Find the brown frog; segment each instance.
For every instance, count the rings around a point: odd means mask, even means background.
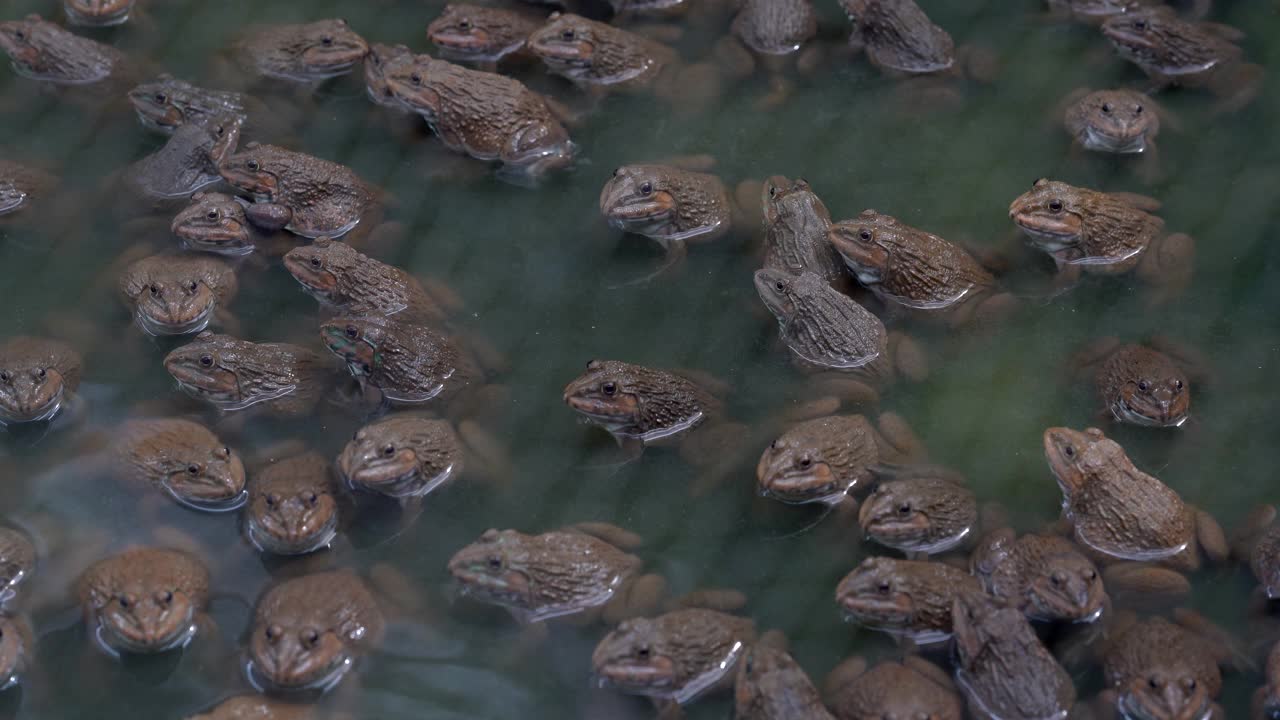
[[[833,669],[824,684],[829,706],[838,720],[880,720],[884,718],[926,718],[930,720],[962,720],[964,707],[956,687],[946,671],[920,656],[911,655],[899,660],[884,660],[868,670],[866,660],[860,657],[850,658]]]
[[[1076,691],[1071,677],[1039,640],[1027,620],[1020,611],[979,592],[958,594],[953,601],[953,618],[956,656],[956,681],[966,696],[970,713],[977,718],[1014,720],[1065,719],[1076,702]]]
[[[233,268],[220,259],[204,254],[185,255],[152,255],[130,264],[118,280],[121,298],[141,330],[154,336],[183,335],[201,332],[216,318],[228,318],[227,307],[237,294],[238,284]]]
[[[1194,239],[1184,234],[1164,235],[1164,220],[1151,213],[1160,207],[1159,201],[1127,193],[1106,193],[1040,178],[1031,190],[1014,200],[1010,207],[1010,218],[1027,236],[1032,246],[1049,254],[1058,267],[1057,285],[1065,289],[1076,282],[1082,273],[1113,275],[1133,272],[1142,281],[1153,287],[1152,303],[1174,298],[1188,283],[1193,269]]]
[[[303,347],[281,343],[256,343],[206,331],[201,333],[190,343],[172,351],[164,359],[164,367],[177,381],[180,389],[195,399],[203,401],[224,412],[238,411],[260,404],[270,414],[281,416],[300,416],[308,414],[314,407],[324,389],[331,366],[323,357]]]
[[[1218,110],[1223,112],[1239,110],[1251,103],[1259,92],[1264,75],[1262,67],[1244,61],[1242,49],[1236,44],[1245,34],[1238,29],[1220,24],[1197,22],[1183,19],[1171,8],[1162,5],[1111,17],[1102,24],[1102,31],[1120,56],[1136,65],[1159,86],[1178,86],[1208,89],[1220,98]]]
[[[256,224],[267,229],[284,229],[307,238],[325,237],[338,238],[349,232],[377,208],[377,193],[350,168],[317,157],[275,146],[250,142],[244,149],[225,158],[219,165],[222,178],[234,187],[253,195],[255,203],[246,209],[247,216]]]
[[[424,55],[418,56],[389,63],[383,68],[386,85],[401,104],[422,116],[435,133],[448,148],[480,160],[501,164],[500,177],[519,184],[532,184],[548,172],[572,166],[576,149],[565,128],[544,99],[517,81],[497,74],[472,70]]]
[[[581,88],[597,92],[665,92],[665,86],[659,80],[668,80],[678,61],[678,56],[671,48],[634,33],[570,13],[553,13],[545,25],[528,37],[527,48],[542,60],[550,72],[563,76]]]
[[[868,557],[840,581],[835,596],[847,620],[896,636],[902,636],[922,645],[944,641],[952,635],[952,602],[959,594],[981,594],[981,588],[976,579],[962,570],[937,562],[902,560],[886,557]]]
[[[765,249],[764,268],[799,275],[806,271],[812,272],[843,293],[852,288],[849,275],[840,256],[828,239],[827,232],[832,223],[829,211],[804,179],[791,180],[777,175],[767,179],[762,191],[765,237]]]
[[[1023,612],[1030,620],[1046,622],[1092,622],[1100,618],[1108,601],[1101,576],[1094,563],[1068,540],[1059,536],[1031,534],[1018,537],[1012,529],[1002,528],[984,536],[970,558],[970,569],[988,593]]]
[[[397,267],[381,262],[359,252],[347,244],[320,237],[309,245],[299,246],[284,256],[284,266],[309,294],[339,314],[355,316],[384,316],[407,322],[436,323],[444,319],[444,312],[413,275]]]
[[[624,621],[600,641],[592,655],[593,671],[600,684],[629,694],[644,695],[659,701],[673,701],[681,705],[687,704],[703,694],[732,681],[738,662],[756,639],[754,623],[748,619],[710,610],[696,608],[672,611],[654,618],[636,618]]]
[[[224,701],[208,711],[190,716],[186,720],[313,720],[312,706],[281,701],[255,694],[235,696]]]
[[[1111,17],[1133,12],[1145,8],[1165,4],[1163,0],[1045,0],[1051,16],[1064,19],[1070,19],[1090,25],[1100,25]],[[1203,4],[1208,5],[1212,0],[1203,0]]]
[[[256,471],[249,485],[244,524],[245,534],[253,545],[262,552],[280,555],[304,555],[328,546],[336,535],[339,517],[339,510],[328,461],[313,451],[277,460]]]
[[[163,491],[179,503],[199,510],[222,512],[237,509],[246,502],[245,471],[241,458],[203,425],[180,418],[131,419],[121,425],[111,446],[112,461],[115,474],[130,482],[145,483]]]
[[[320,324],[320,339],[327,349],[343,361],[356,379],[378,389],[387,402],[414,405],[430,402],[438,404],[447,403],[465,389],[483,382],[484,372],[470,352],[453,338],[428,326],[371,316],[367,317],[338,317]]]
[[[593,523],[532,535],[513,530],[486,530],[479,539],[458,551],[449,562],[448,569],[464,595],[485,603],[504,607],[522,624],[536,623],[555,618],[573,617],[587,622],[600,618],[610,625],[657,610],[667,583],[660,576],[642,574],[642,559],[626,551],[639,543],[633,535],[613,526]]]
[[[16,73],[28,78],[62,85],[84,85],[101,82],[122,71],[125,64],[125,55],[112,47],[71,33],[35,14],[31,14],[22,19],[0,22],[0,47],[9,57]]]
[[[155,80],[138,84],[128,92],[128,98],[143,126],[169,135],[183,125],[190,123],[206,125],[228,117],[236,119],[242,124],[248,120],[248,97],[240,93],[204,88],[166,74],[161,74]]]
[[[762,644],[758,644],[749,649],[739,664],[735,684],[734,718],[741,720],[835,720],[833,716],[823,704],[817,689],[799,664],[785,651]]]
[[[71,24],[98,27],[103,27],[119,25],[127,22],[134,8],[135,0],[64,0],[63,8],[68,20]]]
[[[0,614],[0,693],[22,683],[26,673],[34,664],[35,636],[28,620],[20,616]]]
[[[474,465],[493,464],[504,465],[504,460],[491,456],[502,452],[474,423],[465,421],[456,428],[448,421],[410,413],[400,413],[377,421],[358,429],[335,461],[338,474],[351,488],[402,499],[423,497],[460,476]],[[491,457],[476,457],[484,453]]]
[[[368,53],[368,44],[341,19],[326,19],[307,23],[275,25],[256,29],[237,42],[234,49],[243,66],[250,71],[266,77],[305,83],[316,82],[348,73]]]
[[[37,551],[31,538],[27,533],[16,528],[0,525],[0,611],[6,609],[19,594],[36,569],[37,559]]]
[[[862,504],[858,517],[859,525],[870,539],[882,545],[904,552],[911,558],[922,559],[954,549],[970,539],[978,525],[979,512],[976,498],[971,490],[959,483],[952,473],[924,471],[907,471],[905,477],[881,482]]]
[[[222,116],[207,124],[189,123],[177,128],[162,148],[126,168],[122,176],[125,185],[141,198],[153,201],[164,201],[188,197],[197,190],[220,181],[220,165],[234,152],[240,136],[240,119],[230,116]]]
[[[1231,650],[1215,635],[1218,631],[1197,614],[1177,610],[1174,623],[1163,617],[1152,617],[1140,621],[1126,614],[1117,621],[1109,633],[1109,642],[1102,648],[1104,681],[1107,687],[1098,697],[1099,705],[1113,709],[1124,717],[1172,720],[1226,717],[1214,701],[1222,690],[1221,666],[1230,662]]]
[[[1252,708],[1252,720],[1268,720],[1272,718],[1280,717],[1280,643],[1276,643],[1271,649],[1266,659],[1264,672],[1265,684],[1257,689],[1253,695]]]
[[[1118,422],[1150,427],[1181,427],[1190,417],[1192,375],[1196,373],[1197,361],[1169,342],[1155,340],[1150,344],[1123,344],[1119,339],[1112,337],[1093,342],[1078,354],[1075,364],[1092,378],[1102,409]]]
[[[901,222],[897,218],[867,209],[854,219],[842,221],[831,226],[827,234],[829,241],[861,284],[869,289],[889,307],[922,317],[941,317],[954,326],[973,320],[988,320],[1008,314],[1016,302],[1010,294],[1000,291],[992,274],[960,246]]]
[[[192,195],[190,204],[175,216],[170,227],[172,233],[179,238],[188,250],[234,257],[248,255],[256,250],[272,255],[282,255],[296,245],[296,236],[282,232],[269,233],[251,222],[247,210],[251,204],[242,198],[217,192],[201,191]]]
[[[901,417],[893,413],[884,413],[875,425],[862,415],[825,416],[798,423],[774,440],[763,453],[757,467],[757,489],[760,494],[786,503],[799,504],[817,502],[832,505],[847,501],[852,494],[873,482],[881,469],[887,465],[922,456],[924,451],[919,440]]]
[[[265,591],[257,603],[250,633],[248,675],[257,688],[281,691],[328,690],[337,685],[360,657],[378,646],[384,633],[385,621],[377,602],[364,581],[346,570],[311,574],[284,581]]]
[[[407,107],[402,104],[391,90],[387,81],[388,70],[395,64],[403,62],[412,62],[414,55],[411,49],[404,45],[392,46],[374,42],[364,60],[364,73],[367,97],[376,104],[409,112]]]
[[[480,69],[492,71],[505,59],[530,59],[530,55],[525,48],[527,40],[543,23],[543,19],[526,12],[461,3],[447,3],[437,18],[427,27],[427,36],[439,50],[441,57],[449,60],[476,64]]]
[[[20,212],[40,203],[51,195],[59,184],[58,177],[38,168],[4,159],[0,159],[0,216]]]
[[[158,653],[185,646],[193,639],[209,598],[209,572],[201,561],[189,553],[168,549],[143,547],[127,550],[101,560],[86,569],[77,582],[76,593],[83,611],[86,623],[97,643],[110,654],[129,653]]]
[[[1131,89],[1115,89],[1091,91],[1084,89],[1073,92],[1064,102],[1063,124],[1075,147],[1089,151],[1142,156],[1137,171],[1145,180],[1152,181],[1159,178],[1159,161],[1156,140],[1161,128],[1162,118],[1170,118],[1162,107],[1146,94]]]
[[[75,392],[79,385],[82,368],[81,356],[69,345],[57,340],[27,336],[17,336],[0,343],[0,425],[27,423],[51,420],[63,409],[71,407],[76,401]]]
[[[810,43],[818,33],[817,14],[811,0],[743,0],[731,24],[731,38],[717,44],[717,53],[726,58],[739,74],[750,74],[758,60],[768,74],[771,93],[760,101],[761,107],[772,108],[781,105],[790,94],[790,82],[787,77],[788,64],[793,62],[801,72],[812,72],[821,60],[821,53]]]

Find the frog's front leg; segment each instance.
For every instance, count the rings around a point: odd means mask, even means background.
[[[1262,66],[1250,63],[1243,63],[1224,76],[1225,79],[1215,82],[1211,89],[1219,99],[1213,109],[1214,115],[1232,114],[1240,111],[1252,103],[1257,97],[1261,89],[1265,74]]]
[[[1143,255],[1136,269],[1138,278],[1148,285],[1149,291],[1147,302],[1149,306],[1158,306],[1168,302],[1181,294],[1190,283],[1194,268],[1195,242],[1192,237],[1183,233],[1176,233],[1156,239]]]
[[[265,230],[276,231],[283,230],[292,220],[292,210],[283,204],[269,202],[256,202],[248,205],[245,209],[246,217],[257,227]]]

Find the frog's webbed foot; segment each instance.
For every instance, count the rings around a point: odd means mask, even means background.
[[[1250,105],[1257,97],[1262,87],[1266,75],[1262,66],[1250,63],[1242,63],[1231,75],[1228,81],[1216,85],[1213,89],[1216,95],[1220,98],[1213,108],[1214,115],[1222,115],[1236,113]]]
[[[827,701],[828,705],[835,705],[844,690],[849,684],[865,674],[868,668],[868,661],[863,656],[853,656],[842,661],[829,672],[821,683],[821,696]]]
[[[712,62],[700,62],[682,68],[672,76],[665,80],[671,85],[660,93],[661,98],[669,102],[679,114],[698,115],[715,106],[723,93],[723,82],[721,70]]]
[[[658,612],[662,606],[662,601],[667,591],[667,582],[661,575],[647,574],[636,578],[625,584],[603,609],[601,619],[608,625],[615,625],[629,618],[650,616]]]
[[[697,428],[680,444],[680,456],[697,469],[698,476],[689,491],[693,497],[701,497],[728,480],[745,456],[746,449],[750,446],[750,428],[740,423],[723,423]]]
[[[1148,141],[1143,152],[1135,159],[1135,171],[1140,180],[1147,184],[1155,184],[1161,182],[1166,176],[1161,162],[1157,144],[1153,141]]]
[[[1067,369],[1070,374],[1077,378],[1082,378],[1096,370],[1099,364],[1104,361],[1122,345],[1121,340],[1116,336],[1105,336],[1092,341],[1074,353],[1069,360]]]
[[[1162,607],[1181,602],[1189,595],[1191,587],[1186,577],[1178,572],[1152,564],[1133,562],[1121,562],[1110,565],[1103,569],[1104,585],[1113,596],[1138,603],[1144,606]]]
[[[999,292],[983,299],[974,305],[967,319],[976,327],[988,329],[992,328],[1007,320],[1019,309],[1020,302],[1016,296],[1008,292]]]
[[[889,349],[894,361],[894,369],[909,381],[917,383],[922,382],[928,377],[929,371],[927,356],[922,346],[910,336],[895,331],[889,334]]]
[[[990,49],[985,47],[969,45],[963,45],[956,50],[956,61],[964,77],[972,81],[985,85],[993,84],[999,76],[1001,69],[998,55]]]
[[[1241,522],[1239,529],[1232,533],[1229,539],[1229,545],[1233,556],[1242,563],[1248,563],[1251,557],[1255,543],[1262,532],[1276,521],[1277,511],[1274,505],[1262,504],[1250,511]]]
[[[712,588],[693,591],[681,596],[668,600],[665,604],[665,611],[693,608],[707,609],[730,613],[739,611],[745,607],[748,601],[745,594],[736,590],[724,588]]]
[[[1196,524],[1196,540],[1206,560],[1212,565],[1223,565],[1230,556],[1230,547],[1224,531],[1216,519],[1208,513],[1192,506],[1188,506],[1194,513]]]
[[[1137,276],[1150,286],[1150,294],[1147,301],[1150,306],[1158,306],[1178,297],[1190,283],[1194,268],[1195,242],[1192,237],[1183,233],[1176,233],[1158,239],[1144,254],[1137,267]]]
[[[881,452],[886,459],[898,460],[909,463],[918,463],[927,459],[927,450],[923,442],[903,417],[895,412],[885,412],[880,415],[877,422],[881,438],[887,443],[887,447],[882,447]]]
[[[740,81],[752,75],[756,68],[756,63],[752,54],[733,35],[726,35],[717,41],[713,49],[713,56],[718,65],[731,80]]]
[[[457,424],[457,431],[466,446],[466,455],[465,462],[468,466],[477,468],[476,475],[500,488],[509,487],[514,475],[514,468],[507,448],[499,439],[472,420],[463,420]]]
[[[1174,621],[1183,628],[1191,632],[1204,643],[1205,648],[1220,666],[1241,671],[1254,671],[1258,669],[1256,663],[1241,649],[1237,640],[1232,634],[1196,611],[1185,608],[1177,608],[1172,612]]]
[[[687,256],[687,246],[683,239],[663,242],[665,254],[661,265],[653,271],[641,277],[622,283],[606,286],[610,290],[614,290],[632,286],[646,284],[683,264]]]
[[[794,83],[782,73],[772,72],[768,76],[769,92],[756,100],[755,105],[761,111],[771,111],[783,106],[794,92]]]

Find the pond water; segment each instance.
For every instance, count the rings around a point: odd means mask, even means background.
[[[752,286],[754,226],[692,251],[684,265],[646,284],[612,288],[661,262],[654,244],[607,228],[596,207],[600,188],[618,164],[706,153],[728,184],[775,174],[806,178],[838,219],[871,207],[951,239],[997,247],[1012,237],[1008,204],[1040,177],[1158,197],[1168,228],[1197,238],[1195,280],[1178,300],[1152,311],[1129,280],[1087,280],[1067,294],[1027,302],[1009,322],[984,334],[908,326],[928,351],[930,377],[888,390],[882,408],[900,412],[928,445],[931,459],[964,472],[981,500],[1001,503],[1023,531],[1055,519],[1062,497],[1042,455],[1041,434],[1047,426],[1096,423],[1094,396],[1066,376],[1066,359],[1095,336],[1170,335],[1207,356],[1211,379],[1196,390],[1193,421],[1180,430],[1109,429],[1133,459],[1230,528],[1256,503],[1280,500],[1275,469],[1280,290],[1275,189],[1280,186],[1280,88],[1272,71],[1257,102],[1234,116],[1214,117],[1207,94],[1172,91],[1159,99],[1180,121],[1160,136],[1164,178],[1145,184],[1125,158],[1072,154],[1055,107],[1075,87],[1146,86],[1143,75],[1114,56],[1094,28],[1045,21],[1037,0],[921,4],[958,42],[993,51],[1002,68],[993,85],[961,84],[963,103],[920,113],[896,103],[895,81],[838,51],[848,26],[835,2],[820,0],[821,38],[833,51],[774,111],[756,106],[768,87],[762,76],[731,86],[705,109],[677,110],[647,97],[610,97],[572,133],[583,153],[576,169],[533,188],[514,187],[445,152],[419,123],[370,104],[357,73],[286,99],[300,108],[289,146],[348,165],[393,197],[387,215],[406,226],[406,241],[381,253],[380,259],[449,284],[466,301],[459,327],[484,337],[507,357],[509,398],[489,428],[506,445],[515,472],[507,484],[459,483],[431,496],[416,523],[384,542],[349,542],[328,561],[365,570],[384,563],[404,574],[426,609],[394,620],[387,640],[334,697],[365,718],[647,717],[648,705],[591,688],[590,652],[603,630],[558,628],[533,645],[510,618],[457,602],[444,566],[452,553],[491,527],[538,532],[589,519],[617,523],[645,537],[639,554],[680,593],[707,586],[739,589],[759,627],[785,631],[795,657],[816,680],[851,653],[880,657],[896,652],[889,638],[843,623],[833,599],[835,585],[863,556],[883,552],[814,510],[775,506],[754,495],[756,443],[725,483],[694,499],[695,472],[669,450],[651,450],[637,461],[617,466],[607,434],[579,423],[560,397],[564,386],[594,357],[710,372],[731,385],[730,411],[740,421],[759,427],[802,400],[805,379],[792,367]],[[50,545],[101,544],[98,554],[179,531],[200,542],[214,571],[213,634],[178,655],[119,663],[92,649],[68,588],[81,567],[43,567],[37,664],[25,689],[0,694],[0,714],[18,718],[182,717],[248,688],[240,657],[254,601],[281,566],[262,563],[230,515],[201,515],[120,493],[95,469],[92,440],[131,414],[193,410],[160,363],[174,342],[144,339],[115,300],[113,260],[136,243],[172,246],[169,233],[138,231],[117,213],[123,197],[111,174],[163,144],[122,103],[100,113],[69,102],[6,69],[0,69],[0,156],[41,165],[61,174],[69,205],[55,221],[0,227],[0,282],[5,334],[55,334],[83,343],[85,417],[74,429],[0,436],[0,516],[52,516]],[[215,61],[244,25],[342,16],[367,39],[429,51],[424,29],[444,0],[279,3],[140,0],[148,17],[123,28],[91,33],[161,70],[200,84],[212,82]],[[277,263],[244,273],[233,309],[248,340],[316,343],[317,306]],[[328,410],[301,421],[254,420],[227,435],[245,456],[295,436],[333,457],[363,419]],[[1245,55],[1270,69],[1280,57],[1280,17],[1275,3],[1217,1],[1213,19],[1245,29]],[[1239,631],[1253,580],[1245,567],[1197,574],[1191,606]],[[1222,699],[1230,717],[1241,717],[1260,675],[1230,674]],[[532,67],[515,72],[531,85],[572,103],[587,104],[571,87]],[[703,58],[721,27],[690,30],[678,43],[686,58]],[[58,17],[52,0],[8,0],[4,19],[32,12]],[[728,701],[713,698],[688,708],[691,718],[724,717]],[[1099,686],[1099,672],[1078,675],[1082,692]]]

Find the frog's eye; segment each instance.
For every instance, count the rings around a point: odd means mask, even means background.
[[[41,368],[36,372],[36,378],[41,381],[47,377],[47,371],[45,368]]]
[[[650,648],[646,645],[647,646],[641,646],[636,649],[636,654],[639,658],[646,659],[650,657],[651,652]]]
[[[1066,578],[1060,573],[1054,573],[1050,579],[1052,585],[1059,588],[1063,586],[1066,582]]]
[[[859,233],[859,237],[864,241],[871,241],[873,236],[872,232],[868,229],[863,228]]]
[[[117,598],[118,605],[123,609],[129,609],[133,603],[131,597],[127,595],[122,595]]]
[[[356,326],[352,325],[348,325],[345,329],[346,336],[353,339],[357,339],[359,336],[359,330]]]
[[[168,97],[163,93],[156,93],[153,97],[156,103],[161,104],[167,103]]]
[[[1184,385],[1182,380],[1179,379],[1174,382],[1175,389],[1179,391],[1183,389]]]
[[[261,170],[261,164],[256,160],[252,159],[247,161],[246,166],[249,170],[255,172]]]
[[[153,283],[149,288],[149,291],[152,296],[159,296],[159,287]]]
[[[776,186],[769,186],[769,197],[772,198],[776,197],[777,191]]]
[[[774,283],[774,288],[779,292],[785,292],[786,288],[786,284],[783,280],[779,280]]]
[[[11,378],[9,371],[0,371],[0,382],[8,383]]]
[[[317,269],[322,268],[323,264],[322,260],[318,257],[314,257],[310,259],[310,264]]]
[[[194,464],[189,464],[186,468],[187,473],[193,476],[200,474],[201,469],[199,465],[192,463]]]
[[[892,588],[891,584],[887,581],[881,581],[877,588],[878,592],[883,595],[887,595],[891,593]]]
[[[219,210],[211,210],[206,213],[206,219],[211,221],[215,221],[219,219]]]
[[[193,281],[191,282],[190,282],[188,286],[188,290],[193,293],[197,290],[197,282]]]
[[[333,42],[333,38],[329,35],[325,35],[320,38],[321,44],[325,46],[332,46]]]
[[[1069,458],[1074,457],[1076,453],[1075,449],[1072,445],[1067,445],[1062,448],[1063,454]]]
[[[1187,690],[1191,692],[1195,691],[1197,687],[1197,681],[1193,678],[1188,678],[1184,680],[1184,684]]]
[[[897,511],[899,515],[909,515],[912,510],[912,506],[908,503],[903,503],[898,506]]]
[[[617,387],[616,383],[610,381],[602,384],[601,391],[607,396],[611,396],[615,395],[617,391]]]
[[[422,83],[422,79],[420,74],[416,72],[410,75],[410,82],[415,86],[420,86]]]
[[[231,454],[229,447],[224,446],[219,450],[214,453],[221,458],[229,458]]]
[[[1112,107],[1110,103],[1104,103],[1100,109],[1103,114],[1110,114],[1112,111]]]
[[[1048,204],[1048,208],[1050,212],[1056,214],[1062,212],[1064,207],[1063,202],[1059,199],[1052,199]]]
[[[488,566],[492,569],[497,570],[501,569],[503,564],[501,557],[495,555],[487,557],[487,562]]]
[[[1155,677],[1150,677],[1148,680],[1148,686],[1152,689],[1160,689],[1161,685],[1160,681]]]
[[[807,457],[802,457],[799,461],[799,466],[802,468],[809,468],[812,464],[812,459],[806,456]]]
[[[15,31],[15,37],[19,40],[25,40],[26,34],[24,30],[19,29]]]
[[[389,457],[395,455],[396,449],[394,445],[389,444],[384,446],[382,450],[383,455]]]
[[[362,372],[365,374],[370,374],[372,371],[372,367],[367,363],[363,363],[361,366]]]
[[[1090,570],[1086,575],[1087,580],[1092,581],[1096,580],[1097,576],[1097,572],[1094,570]]]
[[[1142,114],[1144,110],[1143,105],[1139,104],[1134,106],[1134,113],[1137,114]]]
[[[612,175],[613,177],[617,177],[623,168],[619,167],[613,171]]]
[[[283,630],[277,625],[274,624],[269,626],[265,629],[265,636],[268,641],[274,643],[283,635]]]
[[[161,605],[167,605],[173,600],[173,593],[167,590],[158,592],[155,596],[156,602]]]
[[[458,28],[463,31],[469,31],[472,27],[472,22],[468,19],[462,19],[458,24]]]
[[[200,365],[204,367],[212,367],[214,363],[213,358],[211,355],[206,354],[201,356],[199,360]]]
[[[265,502],[268,507],[275,507],[279,501],[277,495],[270,493],[265,498]]]
[[[317,504],[318,500],[318,496],[315,492],[311,492],[306,495],[305,500],[309,506],[313,507]]]
[[[318,643],[319,635],[317,631],[313,629],[308,629],[299,634],[300,639],[305,648],[313,648]]]
[[[1148,25],[1147,21],[1144,19],[1135,19],[1132,23],[1133,29],[1139,31],[1144,31],[1147,29]]]
[[[562,40],[571,42],[575,40],[576,34],[573,28],[567,28],[562,31],[561,36]]]
[[[1149,384],[1144,380],[1138,382],[1138,387],[1141,392],[1147,392],[1149,389]]]
[[[640,185],[638,189],[641,195],[646,196],[652,194],[653,190],[653,186],[651,182],[646,181]]]

